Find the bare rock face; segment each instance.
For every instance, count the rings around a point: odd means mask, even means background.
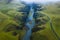
[[[18,34],[15,32],[13,32],[12,35],[15,36]]]
[[[8,32],[16,30],[21,30],[20,26],[14,25],[15,24],[10,24],[8,25],[7,25],[6,29],[3,31]]]
[[[40,31],[45,29],[45,27],[39,28],[41,27],[36,27],[32,29],[32,32],[35,32]]]

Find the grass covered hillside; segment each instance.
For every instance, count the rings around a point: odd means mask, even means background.
[[[50,16],[55,30],[56,30],[57,34],[60,35],[59,29],[60,27],[60,3],[58,2],[56,3],[50,4],[49,6],[49,4],[45,7],[48,9],[44,10],[45,13]]]
[[[6,4],[6,2],[5,1],[0,2],[0,40],[21,40],[23,37],[24,36],[25,30],[26,28],[23,28],[23,31],[21,27],[25,26],[23,24],[22,18],[24,16],[24,14],[22,14],[23,13],[18,11],[20,9],[25,6],[25,5],[22,4],[12,4],[12,3]],[[56,3],[48,3],[48,4],[44,4],[44,8],[46,8],[43,10],[41,12],[39,11],[38,13],[39,13],[39,15],[42,15],[40,13],[42,13],[42,14],[47,15],[50,17],[51,22],[53,24],[53,30],[52,29],[50,24],[50,21],[46,22],[46,24],[44,24],[41,26],[40,25],[38,27],[46,27],[43,30],[39,30],[40,31],[34,32],[32,33],[31,40],[59,40],[60,39],[60,2],[56,2]],[[45,16],[43,17],[44,19],[49,19],[45,17]],[[38,17],[38,19],[42,19],[42,18]],[[45,21],[42,20],[44,23]],[[56,32],[56,34],[54,32]],[[54,32],[53,31],[54,30]],[[58,34],[56,35],[56,34]],[[57,35],[58,35],[58,36]]]

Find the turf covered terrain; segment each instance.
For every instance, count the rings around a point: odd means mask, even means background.
[[[21,4],[16,5],[18,4],[14,5],[13,4],[9,4],[1,3],[0,1],[0,40],[19,40],[20,39],[21,40],[23,36],[25,31],[24,32],[24,28],[23,30],[18,29],[22,26],[21,22],[22,23],[21,19],[23,19],[21,17],[25,15],[21,14],[21,12],[18,12],[17,9],[19,6],[20,8],[22,4],[20,5]],[[54,33],[51,28],[49,20],[45,25],[41,25],[46,27],[45,28],[45,29],[40,31],[40,30],[36,32],[33,32],[31,38],[32,36],[31,40],[59,40],[60,36],[60,3],[59,2],[55,3],[49,4],[51,3],[47,4],[44,5],[45,9],[41,12],[44,14],[48,15],[50,18],[52,22],[54,30],[57,34],[59,38],[58,39]],[[11,5],[12,5],[12,6],[11,7]],[[23,6],[24,6],[24,5],[23,4]]]

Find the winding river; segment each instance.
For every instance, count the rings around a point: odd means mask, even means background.
[[[28,29],[25,34],[23,38],[23,40],[30,40],[30,39],[32,32],[32,28],[34,27],[35,23],[35,21],[33,17],[34,13],[34,10],[32,4],[30,7],[30,11],[28,17],[26,21],[26,24],[25,24]]]

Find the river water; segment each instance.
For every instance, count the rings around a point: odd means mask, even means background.
[[[25,34],[23,38],[23,40],[30,40],[30,39],[32,32],[32,28],[34,27],[35,23],[35,21],[33,17],[34,13],[34,10],[32,6],[30,6],[30,11],[28,17],[26,21],[26,24],[25,24],[28,29]]]

